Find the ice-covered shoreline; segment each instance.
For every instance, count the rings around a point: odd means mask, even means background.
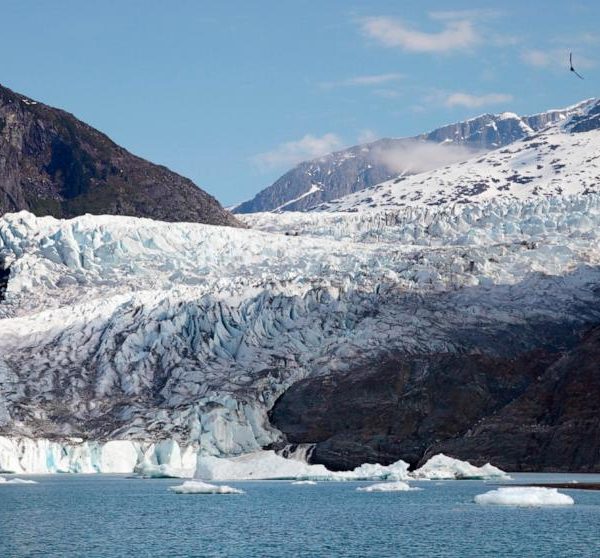
[[[153,443],[125,440],[114,440],[103,442],[72,439],[61,442],[51,441],[46,439],[12,438],[0,436],[0,473],[28,474],[77,473],[136,473],[142,476],[181,477],[191,477],[196,467],[196,446],[181,447],[175,440],[165,440]]]
[[[266,450],[228,457],[217,457],[203,454],[194,446],[180,447],[175,440],[165,440],[155,443],[125,440],[115,440],[104,442],[73,440],[62,442],[21,438],[9,438],[0,436],[0,473],[21,474],[83,473],[88,474],[116,473],[133,474],[146,478],[192,478],[207,481],[258,480],[364,481],[373,480],[398,481],[412,480],[469,479],[507,479],[509,475],[489,464],[480,467],[440,454],[434,456],[420,468],[409,472],[409,464],[401,460],[386,466],[375,463],[366,463],[349,471],[331,471],[322,465],[308,463],[300,459],[285,458],[271,450]]]

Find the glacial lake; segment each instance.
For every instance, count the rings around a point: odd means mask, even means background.
[[[78,557],[246,557],[386,557],[409,556],[463,557],[600,557],[600,491],[560,490],[575,499],[575,505],[556,508],[523,508],[477,505],[472,501],[475,495],[494,489],[498,483],[490,481],[411,481],[410,485],[422,487],[421,491],[386,493],[357,492],[355,488],[369,484],[362,482],[328,482],[315,485],[292,485],[289,481],[235,482],[225,483],[245,491],[245,495],[177,495],[167,489],[182,482],[176,479],[138,480],[115,475],[55,475],[22,477],[39,481],[38,485],[8,485],[0,487],[0,558],[25,557],[63,558]],[[600,482],[600,475],[518,474],[512,482]]]

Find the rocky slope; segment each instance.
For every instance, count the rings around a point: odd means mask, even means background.
[[[459,160],[464,160],[476,153],[481,153],[496,149],[532,135],[550,125],[565,120],[589,105],[589,100],[578,105],[560,110],[554,110],[530,116],[519,116],[513,113],[487,114],[462,122],[455,123],[412,138],[386,139],[354,147],[311,161],[303,162],[285,174],[272,185],[257,194],[254,198],[235,207],[234,213],[251,213],[271,211],[304,211],[325,202],[358,192],[402,174],[406,176],[438,168]]]
[[[161,166],[153,164],[133,155],[117,145],[106,136],[67,113],[40,103],[0,86],[0,214],[22,210],[27,210],[38,215],[52,215],[56,217],[71,217],[87,213],[129,215],[169,221],[186,221],[235,226],[240,225],[231,214],[223,209],[215,199],[197,187],[189,180]]]

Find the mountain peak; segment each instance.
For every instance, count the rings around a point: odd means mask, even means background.
[[[109,137],[64,111],[41,103],[0,85],[0,214],[24,210],[37,214],[68,218],[86,213],[126,215],[151,218],[167,221],[187,221],[223,225],[240,226],[239,222],[211,196],[199,188],[191,181],[162,166],[151,163],[132,154],[112,141]]]
[[[234,213],[248,213],[268,211],[304,211],[371,187],[401,175],[405,176],[442,167],[454,162],[467,159],[475,154],[497,149],[534,134],[552,125],[564,122],[592,109],[595,99],[589,99],[564,109],[548,111],[528,116],[521,116],[512,112],[493,114],[487,113],[459,122],[452,123],[423,134],[412,137],[382,139],[366,144],[358,145],[309,161],[302,162],[252,199],[234,207]],[[595,125],[588,117],[587,124],[579,120],[578,129]],[[436,149],[438,145],[448,149],[442,152]]]

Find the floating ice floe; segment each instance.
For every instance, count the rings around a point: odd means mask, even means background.
[[[481,467],[474,466],[468,462],[452,458],[442,454],[437,454],[431,458],[420,468],[411,473],[412,477],[418,479],[443,480],[466,479],[493,479],[497,478],[506,479],[510,478],[505,472],[490,464],[486,464]]]
[[[3,477],[0,477],[0,486],[5,485],[29,484],[38,484],[36,481],[17,478],[7,479]]]
[[[142,478],[191,478],[193,474],[193,471],[169,466],[165,464],[157,465],[146,462],[135,468],[135,473]]]
[[[362,487],[358,487],[356,491],[367,492],[395,492],[408,491],[421,490],[421,488],[413,487],[409,486],[407,483],[400,481],[396,481],[394,482],[380,483]]]
[[[170,490],[179,494],[244,494],[244,491],[225,485],[215,485],[195,480],[187,481],[181,485],[170,487]]]
[[[198,457],[195,478],[210,480],[298,480],[331,481],[358,480],[403,480],[409,478],[408,469],[409,465],[401,460],[388,466],[384,466],[377,464],[364,464],[350,471],[332,472],[322,465],[311,465],[297,459],[287,459],[270,450],[247,454],[231,458],[219,458],[211,456]]]
[[[562,506],[575,504],[573,498],[565,494],[559,493],[557,489],[553,488],[537,487],[504,487],[475,496],[475,501],[477,504],[490,505],[501,505],[526,507],[549,506]]]
[[[316,481],[308,480],[298,480],[300,481],[295,481],[290,484],[294,485],[316,485],[317,483]]]

